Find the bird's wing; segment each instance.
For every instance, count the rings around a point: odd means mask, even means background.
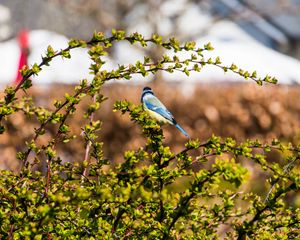
[[[148,109],[155,112],[159,114],[165,118],[173,123],[174,123],[174,118],[170,111],[168,111],[166,107],[159,101],[159,99],[152,95],[153,96],[146,96],[148,97],[144,99],[144,103]]]

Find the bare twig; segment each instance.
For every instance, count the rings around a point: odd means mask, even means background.
[[[84,162],[87,162],[87,166],[85,167],[82,176],[83,174],[83,176],[81,180],[82,181],[84,181],[85,177],[87,177],[89,174],[89,172],[90,158],[91,160],[90,155],[90,150],[92,143],[92,141],[88,138],[86,147],[85,154]],[[92,112],[90,116],[90,124],[91,126],[94,118],[94,112]],[[97,94],[94,94],[93,99],[93,103],[95,103],[96,102]],[[86,135],[88,135],[84,132],[86,131],[82,132]]]
[[[51,166],[52,158],[50,157],[48,157],[47,166],[47,173],[46,180],[45,193],[45,197],[48,198],[49,188],[50,190],[51,178]]]
[[[279,178],[277,179],[276,179],[269,190],[264,201],[264,204],[266,204],[266,203],[269,199],[270,195],[274,188],[277,183],[279,182],[280,178]],[[299,158],[295,158],[295,159],[284,166],[284,169],[283,174],[288,174],[289,172],[290,167],[298,160],[299,160]]]
[[[10,227],[10,229],[8,237],[9,240],[12,240],[13,238],[14,227],[14,223],[12,223]],[[11,200],[13,201],[13,212],[16,211],[16,200],[15,199]]]

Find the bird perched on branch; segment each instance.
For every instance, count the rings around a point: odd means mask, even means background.
[[[148,112],[150,116],[158,121],[158,122],[163,123],[168,123],[175,126],[178,129],[187,137],[189,137],[189,136],[185,130],[177,123],[172,114],[161,102],[154,94],[151,88],[149,87],[144,87],[141,98],[141,101],[143,105],[144,110]]]

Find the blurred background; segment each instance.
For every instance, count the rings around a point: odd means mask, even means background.
[[[125,30],[129,33],[138,31],[147,37],[156,32],[166,37],[176,36],[181,41],[195,41],[200,46],[210,41],[216,49],[206,57],[215,56],[220,56],[225,64],[235,63],[251,72],[255,70],[261,75],[269,74],[279,78],[280,83],[300,83],[300,0],[132,0],[71,0],[28,0],[24,1],[12,0],[0,0],[0,85],[9,83],[16,78],[16,74],[20,60],[20,48],[26,53],[28,64],[32,64],[41,61],[41,57],[50,43],[56,49],[64,48],[69,38],[80,38],[88,41],[94,31],[101,31],[109,35],[112,28]],[[63,83],[72,84],[88,76],[89,60],[85,50],[75,50],[70,61],[56,60],[36,78],[36,84]],[[105,68],[110,69],[121,63],[131,63],[142,58],[145,54],[150,56],[155,60],[162,55],[162,49],[151,47],[145,50],[133,47],[123,42],[114,46],[111,50],[111,54],[106,60]],[[194,82],[207,82],[241,80],[232,74],[226,74],[215,68],[206,67],[200,74],[192,74],[189,78],[182,74],[159,74],[147,80],[163,80]],[[135,81],[140,83],[141,79]]]
[[[193,73],[188,77],[180,73],[170,74],[160,73],[142,80],[139,76],[132,81],[117,81],[105,86],[103,92],[109,99],[103,105],[103,109],[97,113],[96,118],[103,120],[103,128],[99,134],[100,140],[104,140],[104,156],[115,161],[122,161],[122,151],[139,148],[145,141],[140,128],[129,121],[129,117],[112,112],[113,101],[127,99],[139,105],[141,91],[145,84],[150,85],[156,94],[173,113],[177,120],[193,138],[198,138],[204,141],[213,134],[225,137],[233,137],[240,141],[251,138],[269,142],[274,136],[285,142],[300,143],[300,106],[299,102],[300,84],[300,0],[109,0],[25,0],[0,0],[0,85],[3,90],[6,85],[14,84],[20,80],[18,69],[25,64],[40,63],[49,43],[56,51],[66,47],[69,38],[90,39],[94,31],[101,31],[109,35],[112,29],[125,30],[129,33],[138,31],[146,36],[157,33],[167,37],[175,36],[182,41],[195,41],[199,47],[210,41],[215,49],[205,57],[219,56],[225,65],[233,63],[250,72],[256,70],[261,77],[267,74],[278,78],[280,85],[257,87],[253,81],[248,82],[234,75],[212,67],[206,67],[199,73]],[[33,97],[38,105],[53,109],[53,99],[62,99],[65,92],[73,93],[74,85],[84,78],[91,79],[88,68],[91,63],[85,49],[77,49],[72,52],[70,60],[55,59],[49,67],[45,67],[39,76],[33,78],[34,87],[26,94]],[[18,151],[24,150],[26,141],[30,141],[38,124],[34,116],[28,117],[18,113],[7,119],[8,132],[0,136],[0,168],[9,169],[17,169],[19,164],[15,157]],[[112,69],[119,64],[133,63],[147,55],[156,60],[163,54],[162,49],[152,48],[143,49],[124,43],[118,43],[111,49],[104,68]],[[82,116],[88,105],[88,100],[82,103],[77,113],[68,121],[77,137],[73,142],[59,146],[60,157],[65,161],[82,161],[84,157],[84,146],[80,126],[88,122]],[[180,151],[186,139],[173,126],[165,126],[164,130],[167,144],[175,151]],[[39,139],[39,144],[44,144],[55,131],[55,126],[50,126],[45,136]],[[269,161],[281,161],[280,155],[272,153]],[[300,202],[300,196],[294,201]]]

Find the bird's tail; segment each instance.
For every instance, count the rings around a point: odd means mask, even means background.
[[[187,132],[177,123],[176,122],[175,127],[181,131],[185,136],[189,138],[189,136]]]

